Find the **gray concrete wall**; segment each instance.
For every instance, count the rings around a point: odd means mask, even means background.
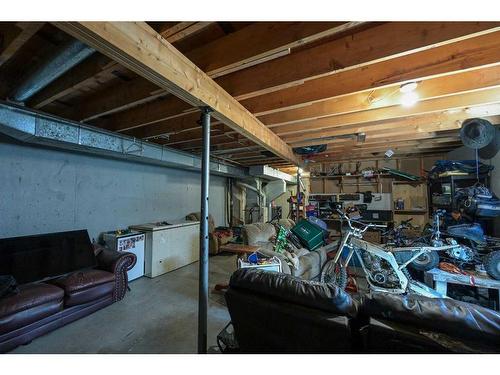
[[[154,221],[180,219],[190,212],[199,211],[200,203],[200,177],[199,173],[51,149],[31,146],[15,142],[5,138],[0,138],[0,238],[77,229],[88,229],[91,238],[96,238],[100,232],[123,228],[129,225]],[[210,212],[214,217],[217,225],[226,225],[225,203],[226,193],[226,178],[211,175],[210,188]]]

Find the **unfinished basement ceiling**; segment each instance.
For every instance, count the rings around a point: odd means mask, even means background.
[[[496,124],[500,118],[500,23],[494,22],[202,22],[149,22],[150,26],[202,70],[292,148],[327,143],[327,151],[313,157],[312,161],[331,161],[368,158],[383,154],[389,146],[397,156],[438,154],[459,146],[458,130],[463,120],[472,117],[485,117]],[[201,153],[200,111],[97,51],[90,54],[28,98],[24,103],[28,107],[55,115],[196,154]],[[0,99],[12,99],[20,85],[42,66],[53,61],[58,50],[75,39],[49,23],[0,23]],[[268,164],[277,167],[287,167],[291,164],[220,122],[214,120],[211,133],[212,157],[236,165],[247,166]],[[417,81],[418,101],[411,106],[402,106],[401,84]]]

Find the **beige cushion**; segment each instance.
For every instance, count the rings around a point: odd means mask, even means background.
[[[244,238],[244,242],[249,245],[254,246],[258,246],[263,243],[269,242],[273,236],[276,236],[276,231],[273,225],[269,223],[255,223],[244,225],[242,233]]]

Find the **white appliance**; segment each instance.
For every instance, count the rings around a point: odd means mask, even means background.
[[[131,281],[144,275],[144,265],[145,243],[145,234],[132,230],[127,229],[123,230],[120,230],[103,233],[103,239],[106,245],[110,248],[120,252],[124,251],[132,253],[136,255],[137,261],[133,268],[128,271],[128,280]]]
[[[145,233],[146,237],[145,258],[145,275],[152,278],[174,270],[199,260],[199,221],[161,221],[163,222],[149,223],[130,226],[130,229],[137,230]]]

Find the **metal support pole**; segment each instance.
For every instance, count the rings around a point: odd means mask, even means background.
[[[208,226],[209,204],[209,177],[210,155],[210,113],[212,110],[208,107],[202,107],[201,121],[203,129],[203,144],[201,178],[202,182],[201,187],[200,243],[199,270],[199,295],[198,318],[198,353],[202,354],[207,352],[207,329],[208,291],[208,257],[209,247]]]
[[[298,166],[297,171],[297,195],[296,193],[297,198],[296,215],[296,222],[298,222],[299,221],[300,209],[299,197],[300,193],[300,169]]]

